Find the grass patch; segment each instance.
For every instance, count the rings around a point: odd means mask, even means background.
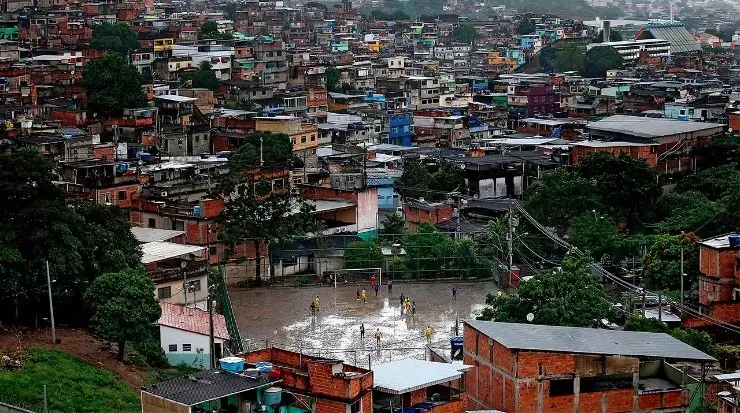
[[[43,386],[46,385],[50,411],[88,413],[115,413],[122,412],[129,413],[140,412],[140,398],[131,391],[127,384],[108,371],[89,364],[77,358],[60,351],[34,348],[30,350],[31,356],[20,371],[0,371],[0,400],[12,401],[26,405],[43,406]]]
[[[158,369],[146,372],[144,378],[144,386],[149,386],[153,384],[168,380],[188,376],[203,370],[190,367],[183,365],[175,367],[163,369]]]

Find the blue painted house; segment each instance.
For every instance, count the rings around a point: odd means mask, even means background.
[[[410,111],[396,112],[392,111],[388,113],[388,143],[403,146],[411,146],[411,139],[413,132],[412,126],[413,122],[413,118]]]

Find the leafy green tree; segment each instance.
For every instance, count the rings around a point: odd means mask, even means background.
[[[95,26],[92,33],[92,39],[90,45],[94,48],[118,53],[126,57],[130,52],[141,47],[139,42],[137,33],[132,30],[128,25],[122,24],[101,23]]]
[[[637,316],[630,316],[627,320],[624,326],[624,331],[635,331],[659,333],[670,333],[667,324],[657,319]]]
[[[622,68],[624,61],[622,56],[613,46],[598,46],[592,48],[585,53],[584,60],[584,76],[589,77],[598,77],[602,78],[606,76],[607,70],[618,69]]]
[[[398,21],[409,21],[412,19],[410,15],[406,12],[404,10],[398,9],[397,8],[390,16],[391,20]]]
[[[85,302],[93,314],[91,324],[94,333],[101,338],[118,344],[118,360],[123,360],[126,342],[135,341],[149,337],[151,324],[158,320],[161,315],[161,309],[155,297],[155,287],[153,282],[145,273],[134,270],[127,269],[113,273],[106,273],[97,278],[88,289],[85,294]]]
[[[469,44],[475,41],[479,37],[479,33],[477,31],[474,26],[466,23],[461,23],[454,28],[452,34],[453,41],[459,43],[464,43]]]
[[[82,83],[86,90],[88,109],[104,116],[112,116],[121,112],[122,108],[134,108],[146,106],[147,101],[141,87],[141,79],[137,70],[129,64],[118,54],[107,54],[102,57],[94,60],[86,64],[83,70]]]
[[[194,88],[206,88],[212,90],[218,89],[219,84],[218,79],[215,72],[212,67],[209,61],[202,61],[197,71],[190,73],[183,74],[181,77],[181,82],[191,82],[190,86]]]
[[[440,165],[437,171],[431,174],[430,178],[429,187],[437,191],[448,192],[462,192],[465,186],[465,181],[460,168],[454,164],[449,162],[445,162]],[[442,194],[438,194],[437,199],[443,199],[446,195]]]
[[[680,256],[683,249],[684,255],[684,271],[687,275],[684,280],[686,290],[698,280],[698,272],[699,264],[697,238],[692,234],[686,235],[659,235],[655,237],[654,243],[650,246],[644,259],[644,280],[649,288],[661,290],[679,290],[681,281],[680,276]]]
[[[204,38],[210,38],[218,36],[219,33],[217,21],[210,20],[206,20],[208,21],[203,22],[201,26],[201,32]]]
[[[434,226],[427,222],[422,222],[419,226],[416,232],[412,232],[407,235],[404,247],[407,253],[406,260],[406,266],[413,275],[417,278],[433,275],[439,273],[444,264],[443,254],[440,254],[439,248],[445,241],[447,237],[443,234],[438,232]]]
[[[567,258],[562,263],[562,268],[539,272],[533,279],[522,283],[515,294],[499,297],[489,294],[486,299],[486,306],[479,319],[492,321],[525,323],[527,314],[531,313],[535,316],[532,322],[536,324],[583,327],[595,327],[601,319],[607,318],[611,313],[611,304],[607,301],[603,287],[592,275],[587,262],[581,259]]]
[[[383,228],[379,230],[382,241],[391,243],[398,242],[403,239],[405,231],[405,221],[401,215],[395,213],[387,215],[385,220],[382,222]]]
[[[517,27],[517,33],[521,35],[528,35],[534,33],[535,29],[536,28],[534,23],[530,20],[529,19],[525,19],[525,20],[520,21]]]
[[[472,240],[456,240],[447,236],[443,243],[439,244],[436,249],[443,264],[441,268],[446,276],[450,277],[469,278],[483,276],[491,276],[492,262],[478,253]]]
[[[545,176],[536,183],[529,187],[525,195],[525,207],[540,222],[549,227],[555,228],[560,235],[565,234],[570,227],[572,219],[590,213],[594,210],[599,211],[605,210],[599,201],[595,183],[590,180],[583,178],[574,172],[559,170]]]
[[[372,20],[377,21],[387,21],[391,20],[391,16],[386,12],[384,10],[378,9],[374,9],[370,12],[370,16]]]
[[[2,295],[5,299],[0,301],[0,319],[14,319],[18,321],[33,321],[46,314],[42,303],[46,302],[46,290],[38,287],[45,284],[46,261],[49,260],[51,277],[57,281],[52,284],[56,317],[59,322],[78,324],[86,322],[86,314],[78,309],[83,307],[82,297],[85,289],[101,272],[116,271],[129,267],[137,268],[141,265],[139,245],[131,233],[127,214],[117,208],[99,205],[89,201],[69,202],[63,189],[52,183],[55,179],[52,164],[35,150],[19,150],[9,154],[0,155],[0,194],[4,214],[0,214],[0,279],[4,287]]]
[[[726,213],[726,205],[720,200],[711,202],[702,192],[692,191],[680,192],[674,191],[663,194],[659,199],[657,205],[657,215],[660,219],[659,227],[661,231],[672,234],[678,234],[682,232],[694,232],[701,237],[712,236],[733,230],[728,224],[727,220],[716,218]]]
[[[692,329],[686,329],[676,328],[670,333],[673,337],[703,352],[712,356],[716,356],[716,345],[709,334],[703,331]]]
[[[573,44],[563,44],[556,47],[556,54],[555,67],[556,71],[560,72],[573,71],[582,72],[584,67],[584,49],[582,46]]]
[[[246,136],[244,145],[230,155],[228,162],[229,170],[216,189],[217,195],[226,197],[225,208],[216,220],[224,227],[219,237],[229,248],[229,252],[233,254],[235,245],[250,241],[255,251],[255,281],[258,285],[262,283],[262,268],[263,246],[269,250],[270,243],[283,242],[303,233],[314,224],[313,207],[299,199],[293,199],[285,187],[275,186],[272,181],[261,180],[255,172],[261,169],[282,168],[290,168],[293,157],[291,141],[287,135],[265,132],[258,132]],[[260,146],[262,150],[263,166],[260,166]]]
[[[594,213],[575,218],[572,222],[572,230],[570,236],[570,240],[571,244],[588,254],[593,260],[600,261],[606,254],[616,261],[622,258],[619,249],[621,245],[621,237],[613,221],[607,217],[600,217]]]
[[[556,68],[556,62],[557,58],[556,49],[552,47],[549,47],[541,49],[539,57],[539,62],[541,71],[548,73],[554,72]]]
[[[675,191],[679,193],[690,191],[696,191],[701,193],[707,198],[712,201],[719,200],[731,192],[740,191],[740,171],[737,164],[733,163],[723,165],[709,168],[692,174],[680,180],[675,187]]]
[[[342,90],[339,83],[340,79],[340,71],[335,67],[331,66],[326,68],[325,75],[326,88],[330,92],[338,92]]]
[[[369,268],[380,268],[382,265],[382,253],[379,245],[370,241],[355,241],[348,244],[344,251],[344,268],[352,269]]]
[[[593,181],[596,186],[596,192],[600,198],[601,202],[615,219],[630,223],[638,215],[644,218],[651,215],[655,204],[662,191],[657,179],[657,172],[642,160],[635,159],[624,153],[616,157],[606,152],[599,151],[589,154],[578,163],[578,174],[584,178]]]
[[[404,167],[402,174],[399,180],[399,185],[398,192],[405,198],[426,198],[432,194],[428,192],[431,180],[431,175],[427,168],[423,165],[418,163],[407,163]]]

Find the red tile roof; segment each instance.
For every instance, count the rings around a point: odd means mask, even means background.
[[[162,314],[158,322],[159,325],[208,336],[209,334],[209,317],[208,312],[196,308],[184,307],[183,305],[166,303],[160,303]],[[227,329],[224,316],[219,314],[214,313],[213,319],[214,327],[214,337],[226,340],[230,339]]]

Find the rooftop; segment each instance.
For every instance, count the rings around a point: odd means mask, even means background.
[[[142,243],[146,243],[158,241],[167,241],[178,236],[186,234],[184,231],[180,231],[160,229],[153,228],[137,227],[132,227],[131,231],[138,242]]]
[[[158,96],[155,96],[155,99],[157,99],[174,102],[181,103],[186,103],[193,102],[197,100],[197,98],[194,98],[177,95],[162,95]]]
[[[521,350],[589,354],[616,355],[639,357],[647,357],[703,361],[714,361],[714,358],[664,333],[655,333],[628,331],[621,331],[576,327],[551,326],[532,324],[491,322],[472,320],[466,320],[465,323],[510,349]]]
[[[144,391],[150,394],[176,402],[184,405],[191,406],[266,386],[281,381],[269,379],[266,375],[256,378],[251,378],[239,374],[215,370],[206,370],[187,377],[173,379],[150,386]]]
[[[727,249],[731,248],[729,240],[729,236],[734,235],[740,235],[740,234],[726,234],[718,236],[711,238],[705,239],[700,241],[699,244],[706,247],[714,249]]]
[[[182,305],[161,302],[162,315],[158,321],[159,325],[190,332],[206,336],[210,334],[209,312],[196,308],[186,307]],[[230,339],[224,316],[214,312],[213,318],[214,328],[214,337],[226,340]]]
[[[589,123],[588,128],[593,131],[614,132],[644,138],[656,138],[666,136],[700,131],[718,128],[722,129],[725,125],[714,123],[683,121],[671,119],[648,118],[624,115],[614,115],[599,121]]]
[[[150,242],[141,245],[142,257],[141,262],[145,264],[161,261],[166,259],[178,257],[199,252],[206,248],[203,247],[158,241]]]
[[[462,373],[474,367],[459,364],[441,363],[415,359],[403,359],[377,365],[373,369],[373,373],[375,389],[384,393],[401,394],[462,378]]]

